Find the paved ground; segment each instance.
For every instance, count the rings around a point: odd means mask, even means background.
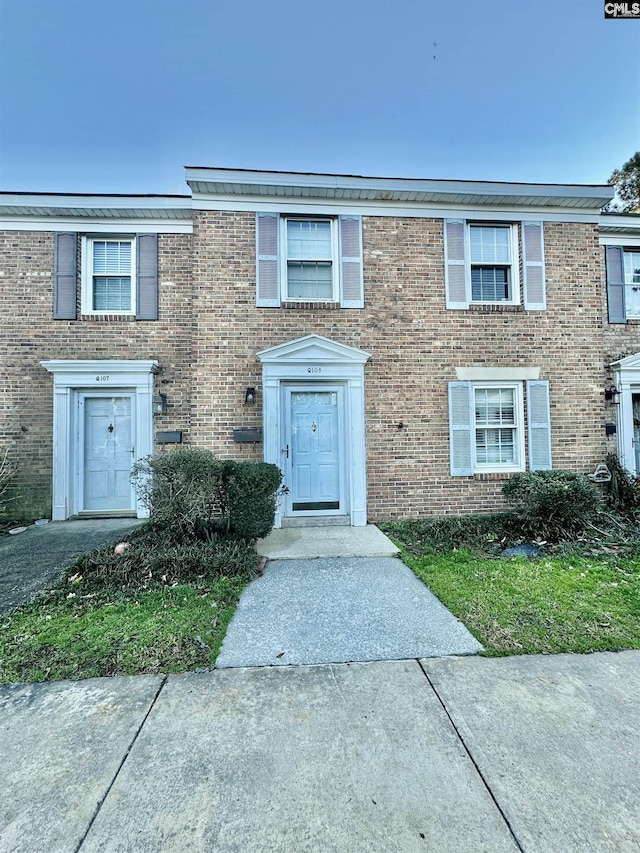
[[[268,562],[263,576],[255,580],[245,589],[227,632],[216,667],[234,667],[388,660],[477,653],[483,647],[399,558],[371,558],[275,559]]]
[[[0,799],[0,852],[35,851],[181,851],[396,851],[568,853],[629,853],[640,850],[640,740],[638,736],[640,651],[579,656],[560,655],[490,659],[472,657],[361,664],[216,670],[212,673],[89,680],[83,683],[0,686],[0,747],[3,795]]]
[[[390,557],[398,555],[399,549],[373,524],[362,527],[336,526],[299,527],[275,529],[264,539],[258,540],[257,547],[258,553],[271,559],[298,559],[322,557]]]
[[[0,613],[6,612],[26,601],[58,577],[63,568],[83,553],[108,542],[117,542],[127,532],[139,524],[135,519],[124,519],[84,520],[57,522],[41,526],[30,525],[24,533],[0,536]]]

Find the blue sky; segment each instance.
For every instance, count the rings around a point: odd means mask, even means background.
[[[640,20],[604,20],[601,0],[257,0],[0,0],[0,189],[69,192],[185,192],[183,166],[190,165],[342,173],[381,176],[576,183],[601,183],[640,147]]]

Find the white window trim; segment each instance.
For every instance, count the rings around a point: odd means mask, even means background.
[[[473,422],[471,427],[472,431],[472,439],[471,443],[473,468],[474,474],[491,473],[509,473],[522,472],[526,470],[525,446],[525,428],[523,382],[509,382],[495,381],[493,382],[472,382],[472,402]],[[516,464],[478,463],[476,456],[477,449],[476,440],[475,395],[477,389],[513,389],[514,394],[515,428],[515,437],[514,446],[516,450],[517,458]]]
[[[135,316],[137,310],[136,297],[137,293],[136,280],[136,241],[135,236],[128,234],[89,234],[82,236],[81,253],[81,311],[83,315],[110,315]],[[106,240],[131,241],[131,309],[127,311],[103,310],[94,310],[93,305],[93,242]]]
[[[466,270],[469,305],[521,305],[520,278],[519,272],[520,266],[518,228],[517,223],[489,222],[466,220],[465,236]],[[509,227],[510,271],[511,300],[474,300],[471,277],[472,266],[477,266],[471,262],[471,243],[470,234],[473,226],[478,227]],[[494,266],[503,266],[501,263]]]
[[[338,221],[337,217],[315,216],[298,216],[281,215],[281,224],[279,236],[280,242],[280,267],[281,303],[317,302],[322,303],[340,303],[340,267]],[[331,230],[332,298],[312,299],[288,296],[288,257],[287,224],[289,220],[330,222]]]

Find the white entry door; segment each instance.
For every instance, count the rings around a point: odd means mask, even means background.
[[[97,396],[81,395],[79,401],[79,422],[81,426],[79,472],[80,512],[134,511],[135,498],[130,478],[131,469],[135,453],[132,419],[133,395],[124,394],[117,396]]]
[[[287,497],[287,514],[291,516],[314,515],[343,515],[347,513],[345,494],[345,457],[343,419],[343,389],[339,387],[317,386],[313,389],[295,386],[286,388],[285,449],[287,456],[287,469],[286,484],[289,490]]]

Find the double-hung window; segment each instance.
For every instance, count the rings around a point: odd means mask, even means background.
[[[282,296],[283,300],[304,301],[337,301],[337,272],[338,266],[336,252],[337,240],[336,219],[318,219],[284,218],[284,238],[286,245],[283,254],[283,262],[287,265],[282,277],[284,290]]]
[[[543,235],[545,229],[541,221],[529,221],[505,223],[446,219],[444,226],[446,307],[452,309],[466,309],[474,305],[522,306],[525,310],[546,310],[545,268]]]
[[[609,323],[623,323],[630,319],[635,320],[640,319],[640,246],[628,247],[610,245],[606,247],[606,265]]]
[[[78,277],[78,234],[74,232],[57,232],[55,236],[54,261],[53,318],[57,320],[76,320],[79,304],[83,315],[119,315],[124,319],[157,320],[159,299],[158,278],[158,251],[159,239],[157,233],[139,233],[135,235],[81,235],[81,275]],[[81,297],[78,301],[78,283],[81,289]]]
[[[626,316],[637,319],[640,318],[640,248],[633,250],[625,250],[623,256],[625,291]]]
[[[486,381],[457,381],[449,383],[449,412],[451,471],[452,476],[468,476],[487,473],[507,473],[523,471],[527,468],[527,447],[529,470],[551,469],[551,452],[549,384],[546,380],[533,379],[524,381],[511,380],[506,374],[514,371],[504,368],[505,375],[505,379]],[[526,392],[526,420],[525,415],[525,388]]]
[[[493,386],[483,387],[473,386],[474,406],[474,431],[475,469],[479,471],[486,470],[495,471],[499,470],[514,471],[522,470],[523,451],[522,406],[521,383],[508,386]]]
[[[122,314],[135,314],[135,242],[133,238],[110,237],[87,237],[84,242],[83,263],[83,286],[82,291],[83,313]]]
[[[516,301],[517,293],[513,288],[517,281],[517,274],[513,272],[514,244],[514,231],[513,226],[469,224],[468,229],[471,287],[471,302],[492,303],[504,302],[509,303]]]
[[[334,303],[325,307],[350,309],[364,307],[362,219],[360,215],[348,213],[329,216],[267,212],[259,212],[256,216],[256,306],[263,308],[287,307],[303,309],[316,303]]]

